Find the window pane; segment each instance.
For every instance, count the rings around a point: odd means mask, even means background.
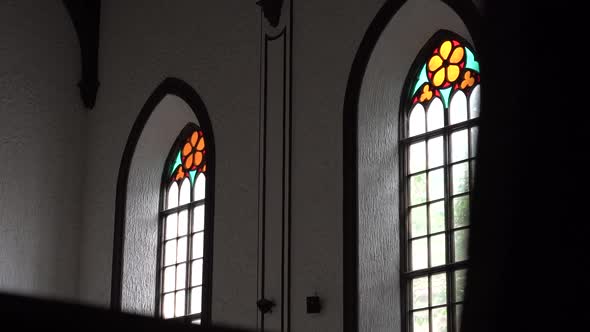
[[[176,290],[185,289],[186,287],[186,264],[181,264],[177,266],[176,283]]]
[[[188,232],[188,210],[184,210],[178,213],[178,236],[183,236],[187,234]]]
[[[430,232],[435,233],[440,232],[445,230],[445,220],[444,201],[430,204],[429,210],[430,216]]]
[[[456,318],[455,323],[457,328],[457,332],[459,332],[461,329],[461,321],[463,309],[463,305],[461,304],[459,304],[455,306],[455,312]]]
[[[202,259],[198,259],[192,263],[191,282],[191,286],[198,286],[202,284],[203,265],[203,261]]]
[[[179,239],[178,238],[177,257],[177,262],[182,262],[186,261],[187,257],[187,237],[183,237]]]
[[[178,206],[178,194],[179,196],[178,190],[178,186],[176,182],[174,182],[170,187],[167,194],[167,203],[166,208],[169,209]]]
[[[413,315],[413,331],[416,332],[429,332],[429,317],[428,310],[421,310],[423,311],[414,312]]]
[[[444,155],[443,138],[444,137],[440,136],[433,139],[428,140],[428,167],[431,168],[442,166],[444,162]]]
[[[469,198],[468,194],[463,196],[457,197],[453,199],[453,223],[455,228],[469,225]]]
[[[411,242],[411,251],[412,261],[411,270],[417,270],[427,268],[428,263],[427,258],[428,253],[427,248],[427,238],[422,238],[424,239],[415,240]]]
[[[432,267],[441,265],[445,264],[446,260],[445,257],[446,253],[445,246],[445,234],[439,234],[441,235],[432,236],[430,240],[430,253],[431,265]]]
[[[466,192],[469,190],[469,182],[468,184],[469,176],[469,172],[468,163],[467,162],[459,164],[453,166],[452,169],[453,194],[458,194]]]
[[[411,205],[422,203],[426,201],[426,174],[421,174],[414,176],[410,177],[410,199]]]
[[[176,301],[175,316],[177,317],[184,316],[185,314],[185,295],[186,291],[182,291],[176,292]]]
[[[469,99],[470,109],[470,118],[475,118],[479,116],[480,112],[480,85],[477,85],[472,91],[470,95],[470,101]]]
[[[200,173],[197,178],[195,183],[194,194],[194,200],[196,201],[205,199],[206,194],[205,193],[206,181],[206,177],[204,173]]]
[[[455,288],[456,292],[454,298],[455,302],[459,302],[464,300],[464,293],[466,282],[466,271],[467,270],[463,269],[462,270],[458,270],[454,272],[455,284]]]
[[[450,124],[458,123],[467,120],[467,102],[465,94],[461,91],[457,91],[453,96],[451,100],[449,109],[450,115]]]
[[[471,152],[470,150],[471,157],[475,157],[476,155],[477,147],[478,131],[478,127],[473,127],[470,129],[471,141]]]
[[[190,202],[190,194],[191,186],[190,181],[187,177],[185,180],[184,179],[180,188],[180,197],[179,204],[181,205],[186,204]]]
[[[466,260],[468,257],[467,253],[468,245],[468,238],[469,234],[467,229],[462,229],[464,230],[455,231],[454,234],[455,260],[456,262]]]
[[[444,307],[443,308],[439,308],[435,309],[432,310],[432,331],[435,332],[446,332],[447,330],[447,309],[448,308]]]
[[[191,292],[191,304],[190,313],[193,314],[201,313],[202,292],[202,287],[195,287]]]
[[[172,294],[168,294],[164,295],[163,300],[163,310],[162,314],[164,319],[171,318],[175,317],[174,316],[174,293],[170,293]]]
[[[444,173],[443,169],[437,169],[437,170],[429,172],[429,178],[428,176],[429,186],[428,184],[429,192],[429,200],[436,200],[444,197]]]
[[[177,236],[177,214],[173,214],[166,217],[166,226],[165,239],[169,239],[173,238]]]
[[[195,319],[197,320],[193,320],[192,323],[198,325],[202,324],[201,323],[201,319]]]
[[[410,145],[409,154],[409,173],[413,173],[424,170],[426,167],[426,143],[424,141]]]
[[[195,232],[203,231],[204,229],[204,221],[205,205],[201,205],[194,208],[193,223],[193,227],[192,231]]]
[[[441,274],[431,275],[431,285],[432,293],[431,302],[431,306],[435,306],[444,304],[447,302],[446,299],[447,294],[446,289],[447,289],[446,280],[446,273],[439,273]]]
[[[410,112],[409,123],[409,136],[414,136],[425,132],[425,112],[423,106],[420,104],[416,104],[412,111]]]
[[[192,259],[201,258],[203,257],[203,246],[204,240],[202,231],[193,235],[192,250]]]
[[[163,292],[169,292],[174,290],[175,280],[175,266],[173,266],[165,268],[164,273],[164,283]]]
[[[451,158],[452,162],[463,160],[468,158],[468,150],[469,146],[468,141],[468,129],[458,131],[451,133]]]
[[[164,265],[167,266],[175,263],[176,261],[176,240],[172,240],[165,243],[165,254]]]
[[[435,98],[431,103],[427,111],[427,130],[430,131],[438,129],[444,127],[444,110],[442,102],[439,98]]]
[[[417,278],[412,280],[412,309],[424,308],[428,306],[428,277],[423,277],[421,278]]]
[[[412,208],[410,211],[411,233],[411,237],[415,237],[422,236],[427,234],[427,215],[425,206],[421,206],[416,208]]]

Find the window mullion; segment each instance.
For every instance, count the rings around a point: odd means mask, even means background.
[[[192,251],[192,238],[193,215],[194,207],[190,206],[188,209],[187,216],[188,214],[187,223],[188,221],[187,240],[187,261],[186,280],[185,284],[186,292],[185,299],[186,297],[185,308],[185,315],[188,316],[190,311],[191,295],[190,287],[192,274],[192,259],[191,255]],[[191,181],[190,192],[190,203],[193,203],[194,197],[194,191],[193,184]]]
[[[453,262],[454,252],[454,243],[452,237],[452,183],[451,160],[452,148],[450,139],[452,131],[449,127],[450,119],[450,107],[447,107],[445,111],[445,128],[446,130],[443,136],[443,140],[444,154],[443,154],[445,169],[444,181],[445,191],[445,204],[446,252],[446,267],[445,271],[446,277],[446,285],[447,289],[446,293],[447,301],[447,331],[455,331],[453,327],[453,317],[452,294],[454,294],[452,268],[447,267]]]

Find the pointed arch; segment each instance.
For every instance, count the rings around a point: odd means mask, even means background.
[[[358,49],[353,61],[348,79],[343,110],[343,258],[343,305],[344,331],[352,332],[359,331],[359,204],[359,147],[358,143],[359,137],[359,104],[361,100],[361,91],[373,53],[384,32],[394,17],[407,2],[407,0],[392,0],[385,3],[368,27]],[[457,14],[465,25],[476,47],[481,44],[481,27],[482,17],[479,10],[471,0],[440,0]]]
[[[115,205],[115,219],[113,245],[111,294],[111,310],[121,311],[122,297],[122,286],[124,258],[126,210],[128,185],[132,160],[142,133],[155,109],[166,96],[171,95],[178,97],[190,107],[204,133],[204,137],[208,144],[207,171],[208,175],[206,191],[208,202],[205,212],[209,215],[208,236],[213,239],[213,225],[212,221],[214,213],[215,151],[215,144],[211,122],[203,100],[195,90],[187,83],[177,78],[168,77],[160,84],[148,98],[133,125],[125,146],[121,161],[117,182],[117,187]],[[211,298],[212,280],[203,280],[210,286],[203,292],[203,298]],[[205,305],[202,315],[204,323],[210,320],[210,309]],[[204,248],[205,254],[212,259],[212,240]],[[209,264],[208,271],[204,271],[204,277],[210,279],[213,264]]]

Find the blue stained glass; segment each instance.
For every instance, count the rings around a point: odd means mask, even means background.
[[[448,108],[449,106],[450,98],[450,94],[452,90],[452,86],[448,88],[439,90],[441,94],[442,98],[443,101],[445,106],[443,107]]]
[[[197,172],[197,170],[192,170],[194,171],[189,171],[190,178],[191,184],[193,184],[194,186],[195,179]]]
[[[172,175],[177,168],[177,166],[181,165],[182,164],[181,157],[181,152],[179,151],[175,160],[175,161],[170,170],[170,175]]]
[[[416,92],[424,83],[428,82],[427,72],[426,68],[426,64],[425,64],[420,72],[418,79],[418,80],[416,83],[412,92],[412,97]]]
[[[475,56],[474,55],[469,48],[465,47],[466,55],[466,67],[469,69],[471,69],[479,73],[480,69],[479,66],[479,62],[475,60]]]

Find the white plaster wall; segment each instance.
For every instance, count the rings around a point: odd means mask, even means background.
[[[184,80],[198,92],[207,107],[213,127],[216,147],[216,169],[213,286],[214,299],[212,317],[214,321],[249,327],[256,326],[256,291],[258,148],[260,12],[254,1],[235,0],[227,1],[124,1],[105,0],[102,7],[99,74],[101,83],[96,110],[89,114],[87,185],[82,242],[80,293],[82,301],[103,306],[109,306],[110,296],[115,197],[117,177],[124,147],[133,124],[147,98],[165,77],[172,76]]]
[[[131,164],[127,192],[125,238],[123,262],[122,299],[122,307],[124,311],[150,316],[155,313],[155,295],[157,275],[158,216],[159,208],[160,191],[165,161],[173,144],[183,128],[190,122],[199,124],[192,109],[178,96],[168,95],[159,103],[150,117],[140,137]]]
[[[385,0],[334,0],[308,1],[294,0],[293,35],[293,92],[292,211],[292,297],[291,301],[292,315],[292,331],[343,331],[343,282],[342,203],[343,199],[342,186],[343,154],[342,139],[343,109],[348,78],[355,55],[367,29]],[[306,297],[315,293],[323,300],[322,312],[318,314],[306,314]]]
[[[447,5],[437,0],[409,0],[397,13],[389,23],[377,42],[367,67],[363,81],[359,102],[358,125],[359,241],[359,331],[399,331],[401,326],[400,318],[399,211],[399,162],[398,137],[400,96],[411,65],[425,43],[440,29],[450,30],[470,40],[467,29],[462,21]]]
[[[81,104],[77,86],[80,68],[77,37],[63,4],[59,1],[6,0],[0,2],[0,292],[4,292],[74,300],[78,297],[79,226],[81,215],[81,201],[85,154],[82,148],[85,137],[85,120],[87,112]]]

